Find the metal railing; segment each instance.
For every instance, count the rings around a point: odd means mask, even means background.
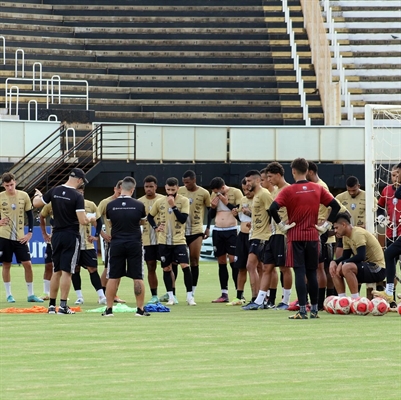
[[[18,54],[21,53],[21,77],[24,78],[25,72],[25,54],[23,49],[17,49],[15,52],[15,78],[19,77],[18,76]]]
[[[5,52],[6,46],[6,40],[4,36],[0,36],[0,38],[2,41],[2,51],[3,65],[7,64],[6,63],[6,50]]]
[[[301,102],[301,106],[303,110],[303,118],[307,127],[311,125],[311,120],[309,117],[308,106],[306,102],[306,94],[304,90],[304,82],[302,78],[302,70],[300,66],[299,60],[299,56],[297,53],[297,45],[295,41],[295,36],[294,31],[292,25],[292,21],[290,17],[290,11],[287,0],[282,0],[282,9],[284,13],[284,17],[287,27],[287,33],[290,39],[291,53],[291,57],[294,62],[294,69],[296,73],[296,81],[298,84],[298,93],[300,97]]]

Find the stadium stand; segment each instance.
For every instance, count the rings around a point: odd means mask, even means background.
[[[364,120],[364,106],[368,103],[401,105],[401,2],[397,0],[376,0],[372,1],[332,0],[324,2],[323,14],[329,26],[327,19],[329,5],[334,25],[345,75],[347,81],[347,89],[350,95],[350,101],[353,106],[353,117],[359,120]],[[342,119],[347,120],[343,91],[343,98]],[[335,66],[333,72],[340,79],[340,72]],[[335,51],[333,37],[329,37],[332,41],[332,50]]]
[[[25,1],[1,2],[0,33],[6,40],[6,63],[1,71],[1,89],[5,88],[5,79],[14,75],[16,49],[23,49],[25,58],[25,76],[32,78],[34,62],[41,62],[44,80],[56,75],[65,80],[86,80],[89,85],[90,109],[96,112],[89,116],[78,113],[69,121],[79,130],[86,131],[92,121],[124,122],[259,125],[305,125],[287,31],[280,0],[222,0],[218,2],[194,0],[189,3],[179,0],[165,2],[160,0],[114,1],[63,0]],[[315,93],[316,80],[299,0],[288,0],[293,23],[311,123],[315,125],[323,124],[323,113],[319,95]],[[20,115],[27,117],[28,100],[36,100],[39,105],[39,119],[48,118],[44,97],[32,95],[32,83],[25,84],[21,82],[19,86]],[[64,97],[60,104],[50,104],[51,111],[85,109],[85,98]],[[60,91],[82,96],[86,85],[62,82]],[[21,72],[21,58],[17,73]]]

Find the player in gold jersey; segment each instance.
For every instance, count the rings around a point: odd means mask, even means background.
[[[219,267],[219,278],[222,296],[211,302],[216,303],[229,303],[228,292],[228,282],[229,276],[227,268],[227,255],[229,260],[232,271],[232,278],[237,290],[237,279],[238,271],[234,265],[237,235],[237,221],[231,211],[239,206],[242,196],[241,190],[227,186],[221,177],[214,177],[209,185],[212,191],[211,198],[211,208],[208,214],[208,224],[215,217],[215,226],[212,233],[213,244],[214,250],[214,254],[217,259]]]
[[[111,226],[110,221],[107,220],[106,215],[106,211],[108,203],[118,198],[121,194],[121,188],[122,180],[119,180],[114,188],[114,192],[113,195],[106,198],[101,201],[98,206],[98,210],[102,218],[105,227],[105,231],[102,230],[100,234],[104,241],[105,257],[105,267],[103,272],[101,276],[102,288],[105,293],[107,282],[107,271],[109,260],[109,252],[111,237]],[[121,299],[116,295],[114,302],[117,303],[126,303],[126,301]]]
[[[10,272],[13,254],[15,254],[17,261],[23,265],[25,272],[25,279],[28,293],[27,302],[42,302],[44,301],[34,295],[33,286],[33,275],[30,252],[27,242],[32,238],[33,226],[33,220],[32,203],[27,193],[20,190],[16,190],[16,182],[13,173],[5,172],[1,178],[1,183],[5,190],[4,192],[0,193],[0,261],[2,264],[2,276],[6,292],[7,302],[14,303],[15,300],[11,292],[11,279]],[[25,213],[28,219],[28,232],[24,234],[24,221]]]
[[[349,215],[345,213],[339,213],[334,222],[334,229],[337,235],[343,238],[343,243],[344,249],[343,256],[330,263],[330,273],[334,281],[337,292],[340,297],[346,296],[344,278],[347,283],[351,293],[351,298],[355,299],[360,297],[358,287],[362,283],[375,283],[383,281],[386,276],[385,263],[383,251],[379,242],[373,234],[362,228],[352,226]]]
[[[165,190],[167,195],[157,200],[154,204],[148,215],[148,220],[152,228],[159,233],[158,237],[160,258],[163,271],[163,277],[169,297],[168,305],[174,305],[173,284],[171,274],[173,262],[180,264],[184,275],[184,281],[187,292],[186,298],[188,306],[196,306],[192,291],[192,278],[191,271],[189,267],[189,260],[185,237],[185,225],[189,212],[189,200],[178,193],[178,181],[174,176],[166,180]],[[160,219],[160,223],[158,226],[154,218],[158,215]]]
[[[199,262],[202,243],[203,240],[209,237],[210,227],[209,224],[204,232],[203,229],[204,213],[210,209],[210,195],[208,191],[196,184],[196,175],[194,171],[188,170],[183,174],[182,181],[185,186],[179,188],[178,193],[188,198],[190,206],[189,216],[188,217],[185,228],[185,234],[186,240],[189,250],[191,272],[193,281],[192,286],[193,295],[195,295],[199,274]]]
[[[267,189],[262,188],[260,184],[261,178],[259,171],[255,170],[251,170],[246,173],[245,177],[248,190],[252,191],[254,194],[252,205],[250,240],[249,252],[246,267],[249,274],[252,294],[252,298],[249,304],[242,307],[243,310],[256,310],[263,307],[269,285],[270,275],[272,269],[270,259],[266,260],[267,253],[266,248],[271,235],[270,217],[268,211],[273,201],[271,194]],[[262,278],[264,281],[261,286],[261,278],[258,272],[258,265],[263,264],[263,271]]]
[[[97,252],[94,243],[98,243],[99,236],[102,228],[102,221],[100,213],[95,203],[84,198],[85,210],[87,215],[94,215],[96,218],[96,223],[93,225],[96,227],[96,231],[94,235],[92,235],[92,224],[80,225],[80,234],[81,238],[79,259],[75,268],[75,272],[72,276],[72,281],[74,289],[77,295],[76,305],[80,305],[84,303],[81,285],[80,267],[87,269],[89,274],[91,283],[95,290],[98,296],[98,304],[106,304],[106,299],[104,291],[98,271],[98,267]],[[85,187],[83,183],[77,190],[83,195]]]
[[[157,265],[157,260],[161,260],[158,251],[158,246],[157,233],[150,225],[147,220],[143,226],[142,239],[144,250],[144,259],[146,263],[148,272],[148,282],[152,296],[148,303],[149,304],[155,304],[159,302],[159,299],[157,294],[158,284],[158,280],[156,271]],[[157,187],[157,178],[151,175],[147,175],[143,181],[145,195],[137,200],[141,202],[145,205],[145,210],[147,214],[151,211],[153,205],[157,199],[165,197],[160,194],[156,193]],[[155,221],[158,226],[160,221],[157,217]]]

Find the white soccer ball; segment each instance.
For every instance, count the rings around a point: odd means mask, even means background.
[[[336,311],[335,306],[338,299],[338,297],[336,296],[330,296],[326,298],[324,302],[324,308],[328,313],[332,314],[336,314]]]
[[[385,314],[389,311],[389,305],[386,300],[383,299],[379,297],[375,297],[371,302],[373,306],[373,308],[371,312],[372,315],[377,316],[381,316]]]
[[[362,297],[358,299],[353,301],[351,306],[351,310],[354,314],[359,315],[365,315],[369,314],[372,310],[373,309],[373,305],[371,301],[365,297]]]
[[[335,308],[336,314],[346,315],[350,313],[350,310],[352,302],[351,298],[347,297],[338,297],[338,298],[335,304]]]

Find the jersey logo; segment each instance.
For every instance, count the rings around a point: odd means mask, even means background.
[[[62,196],[64,196],[66,192],[64,190],[62,193]]]
[[[396,205],[398,202],[398,198],[395,198],[394,196],[393,201],[393,205]]]
[[[356,209],[356,204],[354,203],[351,204],[351,209],[354,210]]]
[[[12,203],[14,204],[11,204],[11,208],[14,210],[16,210],[16,204]]]
[[[171,207],[170,209],[169,207],[168,212],[170,214],[173,212]]]
[[[193,203],[193,199],[191,197],[189,200],[190,205],[191,204]]]
[[[307,186],[303,186],[302,188],[303,190],[307,190]]]
[[[126,206],[126,202],[122,202],[122,206]]]

